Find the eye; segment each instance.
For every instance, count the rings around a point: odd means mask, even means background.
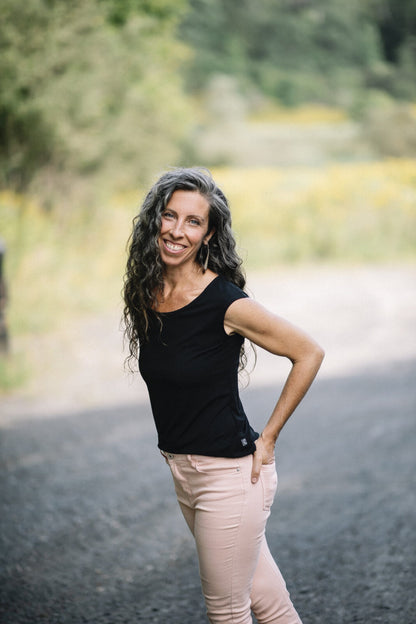
[[[168,219],[173,219],[174,217],[173,213],[167,210],[166,210],[162,213],[162,217]]]
[[[201,224],[201,223],[198,219],[194,218],[191,218],[189,221],[190,224],[196,226],[202,225]]]

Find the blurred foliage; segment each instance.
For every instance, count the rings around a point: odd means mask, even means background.
[[[58,330],[64,333],[68,322],[81,316],[111,310],[121,314],[121,282],[126,260],[125,247],[138,197],[120,196],[119,200],[86,210],[83,206],[73,206],[71,210],[55,211],[52,216],[40,205],[27,195],[3,190],[0,194],[0,229],[6,245],[5,267],[9,295],[6,316],[10,337],[10,351],[5,355],[0,354],[0,394],[26,384],[33,376],[34,370],[39,367],[36,340],[36,336]]]
[[[2,0],[0,10],[0,185],[18,190],[26,189],[37,173],[35,188],[45,195],[45,189],[59,187],[61,203],[70,191],[74,178],[87,177],[86,187],[105,185],[110,179],[113,186],[136,185],[148,178],[156,169],[170,165],[178,159],[178,144],[182,138],[189,114],[189,102],[182,89],[178,69],[186,54],[186,49],[174,37],[176,22],[183,10],[183,3],[176,0],[99,0],[86,2],[78,0],[69,3],[62,0]]]
[[[284,124],[288,123],[293,124],[307,125],[324,124],[339,124],[348,121],[348,117],[343,109],[335,108],[330,108],[323,105],[305,105],[299,106],[294,109],[276,106],[272,102],[268,102],[259,110],[255,110],[249,117],[250,121],[263,123],[268,122],[274,122],[280,124]]]
[[[310,102],[333,110],[341,110],[368,125],[367,135],[378,154],[399,155],[397,145],[387,149],[378,138],[379,117],[372,114],[381,101],[416,100],[416,0],[256,0],[72,0],[2,0],[0,7],[0,187],[30,192],[51,207],[68,208],[75,200],[89,207],[92,196],[97,203],[110,190],[146,185],[157,172],[175,164],[192,164],[199,160],[197,128],[224,118],[228,124],[273,104],[296,108]],[[406,135],[412,119],[405,121],[400,107],[400,129]],[[403,141],[403,155],[409,154],[409,141]],[[235,83],[236,89],[223,87]]]
[[[0,229],[6,245],[6,276],[9,294],[9,302],[7,313],[11,335],[33,334],[54,328],[66,320],[75,316],[107,309],[121,302],[121,285],[126,259],[126,242],[130,232],[131,222],[136,210],[137,199],[123,195],[117,200],[86,210],[81,206],[55,214],[53,219],[40,205],[29,196],[12,192],[0,192]]]
[[[283,263],[332,261],[355,262],[415,261],[416,252],[416,159],[392,159],[381,162],[327,165],[317,169],[312,167],[274,168],[220,168],[214,171],[215,178],[230,200],[234,227],[248,267],[261,269]]]
[[[0,353],[0,394],[3,393],[9,392],[24,385],[28,380],[30,376],[30,371],[23,354],[14,352],[11,354],[4,354]]]
[[[404,51],[411,51],[416,54],[415,44],[416,26],[416,4],[415,0],[367,0],[368,14],[376,23],[383,47],[384,57],[387,61],[399,64]]]
[[[185,16],[180,29],[181,36],[195,51],[187,66],[187,82],[191,91],[204,88],[213,74],[222,73],[238,76],[242,90],[255,89],[277,99],[286,106],[293,106],[311,101],[348,108],[353,103],[355,95],[368,87],[383,89],[394,96],[411,99],[416,97],[416,0],[311,0],[284,0],[277,2],[266,0],[190,0],[191,9]]]
[[[363,135],[374,149],[376,153],[383,157],[408,157],[416,155],[416,115],[413,107],[402,105],[394,105],[390,105],[367,107],[363,119]]]

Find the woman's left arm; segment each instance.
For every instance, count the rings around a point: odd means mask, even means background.
[[[270,462],[274,454],[274,448],[279,435],[283,427],[308,390],[319,369],[325,353],[320,346],[304,332],[287,321],[270,312],[252,299],[245,298],[237,300],[230,305],[225,314],[224,325],[225,330],[228,334],[238,333],[259,346],[274,354],[288,358],[292,363],[292,367],[276,405],[260,437],[256,442],[256,450],[253,461],[252,481],[256,482],[259,476],[261,464]]]

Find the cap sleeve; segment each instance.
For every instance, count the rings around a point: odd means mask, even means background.
[[[230,305],[236,300],[249,297],[246,293],[240,288],[231,282],[227,281],[225,278],[221,278],[218,282],[219,294],[224,314]]]

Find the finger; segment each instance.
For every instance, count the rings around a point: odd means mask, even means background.
[[[260,473],[262,461],[261,462],[261,457],[256,453],[254,453],[253,458],[253,463],[252,468],[251,479],[252,483],[256,483],[258,480]]]

